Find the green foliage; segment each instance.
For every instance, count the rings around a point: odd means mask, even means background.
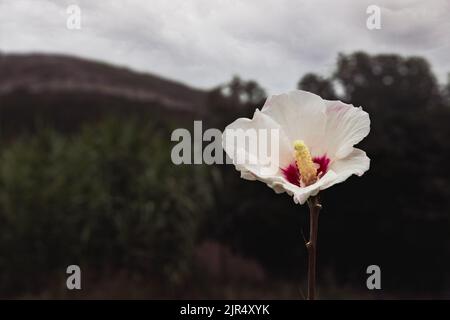
[[[205,175],[203,168],[193,166],[189,168],[173,165],[170,159],[170,136],[136,121],[129,121],[121,123],[117,120],[108,120],[99,125],[86,127],[79,133],[73,136],[64,136],[49,130],[42,131],[32,138],[22,138],[4,147],[0,152],[0,281],[3,290],[29,288],[31,283],[38,288],[54,271],[63,274],[68,264],[90,265],[99,270],[125,268],[130,271],[153,273],[168,283],[178,283],[187,274],[198,225],[210,202],[207,198]]]

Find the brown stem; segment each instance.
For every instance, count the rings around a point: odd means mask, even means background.
[[[318,222],[319,212],[322,207],[319,201],[319,196],[313,196],[308,199],[308,204],[310,211],[310,236],[309,240],[306,244],[307,249],[308,253],[308,300],[315,300],[316,296],[316,260],[317,242],[318,226]]]

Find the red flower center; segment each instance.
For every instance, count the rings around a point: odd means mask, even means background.
[[[285,168],[281,169],[286,179],[286,180],[295,185],[300,186],[300,181],[301,175],[299,171],[295,161],[294,161]],[[320,178],[327,172],[330,161],[330,158],[329,158],[325,155],[322,156],[313,158],[313,162],[318,165],[317,173],[317,177]]]

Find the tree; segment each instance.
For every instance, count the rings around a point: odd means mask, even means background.
[[[339,54],[337,62],[337,68],[334,74],[333,78],[343,85],[345,93],[345,99],[355,104],[363,105],[371,110],[378,107],[370,102],[382,103],[384,107],[406,110],[410,111],[424,109],[431,107],[436,107],[442,104],[436,79],[432,72],[428,62],[424,58],[418,57],[402,57],[398,55],[392,54],[369,55],[363,52],[357,52],[349,55]]]
[[[325,99],[332,100],[336,100],[336,94],[332,83],[330,79],[327,79],[313,73],[306,73],[301,79],[298,83],[297,88],[308,91],[317,94]]]
[[[255,109],[262,106],[266,97],[266,94],[263,88],[255,81],[251,80],[247,81],[243,80],[237,76],[234,76],[230,82],[217,86],[209,92],[207,100],[207,112],[209,125],[221,129],[239,117],[251,117]]]

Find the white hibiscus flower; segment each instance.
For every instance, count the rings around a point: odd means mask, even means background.
[[[311,196],[317,195],[320,191],[345,180],[353,174],[360,176],[369,169],[370,161],[365,152],[353,146],[369,134],[370,128],[370,121],[368,113],[359,108],[337,101],[329,101],[309,92],[298,90],[268,98],[261,111],[256,110],[252,119],[242,118],[238,119],[226,127],[223,138],[223,145],[226,152],[241,173],[241,177],[250,180],[260,180],[272,188],[278,193],[285,192],[293,196],[294,202],[302,204]],[[277,149],[269,150],[268,155],[277,150],[279,163],[277,170],[270,172],[262,170],[264,161],[258,161],[259,155],[248,145],[238,148],[233,144],[226,143],[227,132],[239,130],[243,132],[249,129],[262,129],[271,130],[275,129],[279,133]],[[236,163],[236,157],[240,157],[257,159],[256,164]]]

